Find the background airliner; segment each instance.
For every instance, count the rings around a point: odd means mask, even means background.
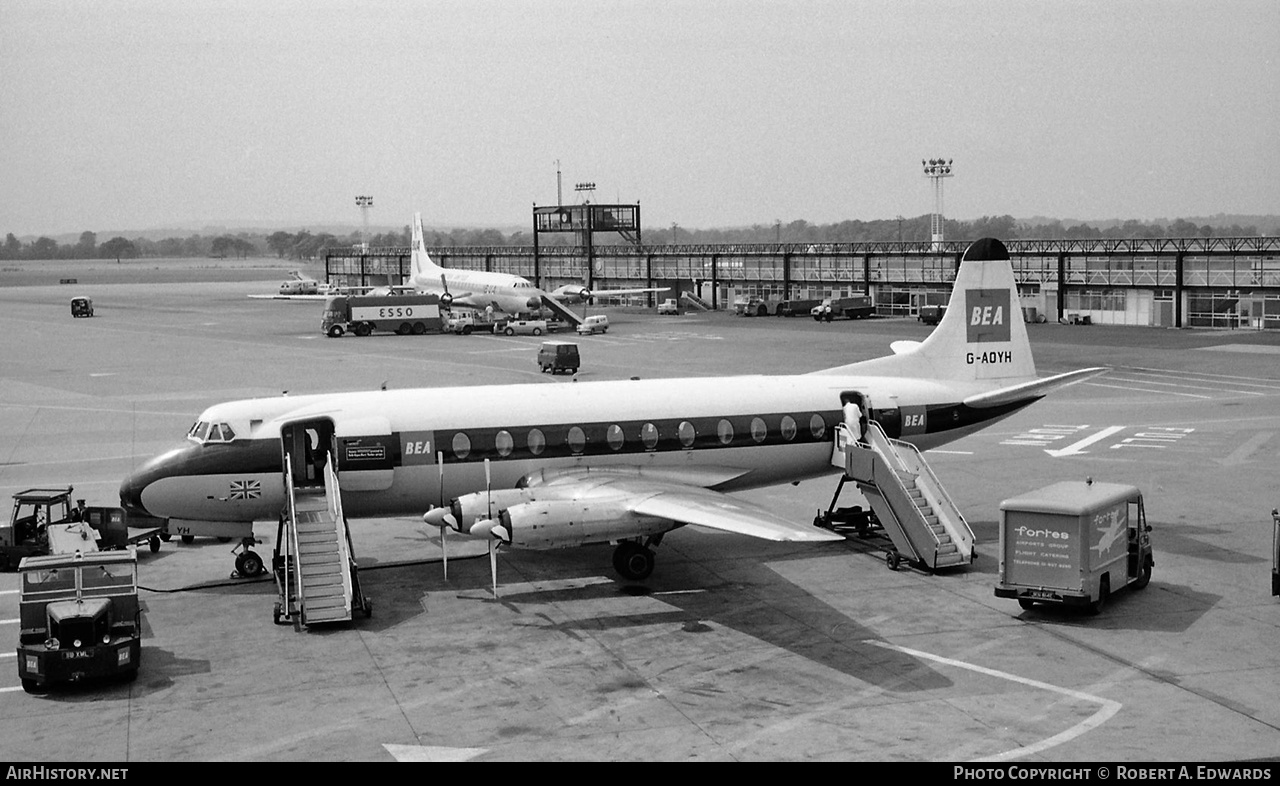
[[[831,462],[843,397],[855,394],[888,434],[927,449],[961,438],[1018,411],[1055,389],[1105,372],[1102,368],[1083,369],[1043,379],[1037,378],[1007,251],[999,241],[985,238],[966,250],[944,318],[924,342],[895,342],[892,355],[803,375],[584,382],[571,385],[528,384],[336,393],[243,400],[214,405],[201,414],[183,446],[150,460],[122,483],[122,505],[181,522],[274,522],[285,506],[284,456],[291,457],[295,484],[314,485],[332,456],[348,518],[425,514],[430,524],[520,547],[548,548],[613,542],[615,568],[629,578],[646,576],[653,566],[653,548],[671,529],[692,525],[775,540],[824,541],[833,534],[784,518],[725,492],[797,481],[838,471]]]
[[[412,235],[410,281],[404,285],[373,287],[374,292],[413,291],[417,293],[439,295],[443,306],[459,305],[511,315],[537,311],[545,307],[576,324],[581,318],[567,311],[563,306],[584,303],[600,297],[667,291],[667,287],[600,290],[592,290],[582,285],[568,284],[549,292],[541,289],[525,278],[517,275],[495,272],[445,268],[432,261],[425,245],[421,213],[415,213]],[[303,295],[286,293],[282,287],[280,295],[251,295],[263,299],[323,299],[324,295]]]

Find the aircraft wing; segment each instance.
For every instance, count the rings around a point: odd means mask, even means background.
[[[639,294],[651,292],[659,292],[668,291],[670,287],[654,287],[652,288],[618,289],[610,290],[591,290],[591,298],[614,296],[629,294]]]
[[[1033,397],[1041,397],[1057,389],[1093,378],[1110,370],[1103,367],[1094,367],[1069,372],[1051,377],[1031,381],[993,391],[976,394],[968,397],[962,401],[964,405],[977,408],[992,407],[1023,400]]]
[[[783,518],[758,505],[707,488],[662,477],[637,474],[613,474],[627,472],[625,468],[593,469],[584,468],[540,474],[531,480],[530,487],[539,487],[559,498],[571,498],[587,505],[594,499],[603,504],[617,505],[636,514],[775,541],[819,542],[844,540],[843,536]],[[687,477],[690,483],[717,482],[709,470],[694,472]],[[721,480],[741,474],[741,469],[728,474],[720,473]]]

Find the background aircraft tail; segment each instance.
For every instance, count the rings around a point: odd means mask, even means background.
[[[898,342],[893,349],[898,354],[818,372],[826,374],[864,373],[894,376],[917,376],[942,380],[988,382],[998,386],[1009,386],[1037,378],[1016,284],[1006,247],[998,239],[984,238],[973,243],[964,254],[945,314],[931,334],[922,342]]]
[[[421,212],[415,213],[412,234],[411,259],[411,276],[414,281],[431,279],[435,280],[441,270],[431,259],[426,249],[423,230]]]

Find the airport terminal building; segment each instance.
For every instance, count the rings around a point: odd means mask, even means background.
[[[970,241],[809,244],[737,244],[648,246],[631,244],[513,247],[430,247],[434,260],[446,268],[485,270],[518,274],[546,289],[577,282],[592,288],[669,287],[671,297],[693,296],[711,308],[730,309],[739,298],[758,297],[772,305],[786,300],[827,298],[871,294],[879,316],[915,316],[922,306],[947,303],[959,260]],[[1280,329],[1280,237],[1222,238],[1006,240],[1027,319],[1139,326]],[[332,250],[325,260],[329,282],[356,286],[408,278],[409,249]],[[654,305],[654,296],[642,295],[613,301],[633,305]]]

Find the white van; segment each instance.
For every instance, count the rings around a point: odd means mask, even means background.
[[[576,328],[578,333],[584,335],[590,335],[596,333],[606,333],[610,322],[607,315],[595,315],[586,317]]]

